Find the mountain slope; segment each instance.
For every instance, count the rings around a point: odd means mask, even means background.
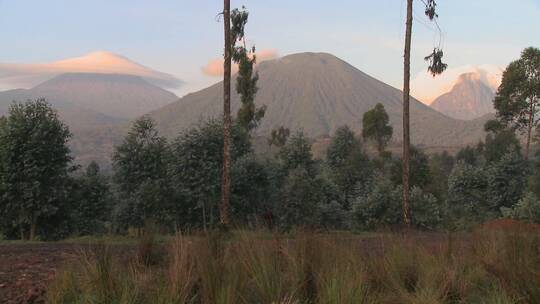
[[[134,118],[177,100],[177,96],[170,92],[153,85],[138,76],[114,74],[74,73],[69,73],[60,75],[37,86],[31,89],[32,94],[45,97],[50,100],[56,102],[64,102],[73,104],[111,116],[121,118]]]
[[[9,105],[14,101],[22,102],[43,97],[58,111],[60,117],[69,127],[73,134],[70,145],[74,154],[79,162],[84,164],[92,160],[96,160],[103,165],[109,165],[114,145],[120,142],[129,120],[177,100],[176,95],[151,84],[138,76],[111,74],[81,73],[70,73],[60,75],[31,89],[19,89],[0,92],[0,116],[8,113]]]
[[[361,132],[362,116],[379,102],[384,105],[390,117],[391,123],[394,127],[394,139],[399,142],[402,132],[402,92],[364,73],[332,55],[324,53],[302,53],[287,56],[280,59],[261,63],[257,69],[260,75],[259,90],[256,99],[257,105],[267,105],[267,112],[257,132],[261,135],[267,135],[272,129],[282,125],[292,129],[302,128],[309,136],[314,137],[333,133],[338,127],[347,124],[356,132]],[[434,146],[458,145],[475,142],[483,136],[482,126],[483,120],[467,122],[455,120],[436,111],[416,100],[411,98],[411,126],[413,143]],[[175,136],[178,132],[195,124],[200,120],[209,117],[221,117],[222,109],[222,82],[200,91],[188,95],[173,103],[150,113],[157,122],[161,131],[168,137]],[[232,102],[232,109],[235,114],[239,106],[239,99],[233,87]]]
[[[468,120],[477,118],[489,113],[494,113],[493,102],[495,95],[494,91],[482,81],[477,73],[467,73],[461,75],[451,90],[451,91],[442,95],[433,101],[431,107],[442,113],[454,118]]]

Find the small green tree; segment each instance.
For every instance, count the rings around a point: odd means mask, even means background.
[[[388,143],[392,137],[393,132],[393,128],[389,124],[389,117],[384,107],[381,103],[377,103],[377,105],[373,109],[366,112],[364,114],[362,122],[363,126],[362,131],[362,135],[364,140],[368,140],[374,142],[379,155],[382,155]]]
[[[223,156],[223,134],[224,130],[221,121],[211,119],[183,132],[175,139],[170,148],[171,154],[171,160],[169,168],[169,175],[172,181],[176,195],[181,204],[177,202],[175,210],[177,223],[181,225],[190,225],[206,227],[217,222],[217,203],[221,189]],[[233,162],[252,151],[248,135],[243,128],[235,124],[232,129],[231,161]]]
[[[268,140],[268,145],[271,146],[273,145],[279,148],[282,148],[286,143],[290,135],[290,131],[289,129],[282,126],[280,126],[280,127],[271,131],[270,137]]]
[[[454,166],[455,162],[454,158],[446,151],[441,153],[437,153],[433,155],[429,158],[429,172],[430,179],[425,190],[434,194],[439,201],[444,201],[446,198],[448,183],[448,178]]]
[[[120,146],[116,147],[113,156],[114,181],[118,186],[121,197],[124,203],[122,215],[125,223],[136,228],[143,228],[148,221],[155,221],[163,218],[170,202],[170,187],[167,174],[168,154],[166,139],[158,134],[153,120],[146,115],[134,122],[131,129]]]
[[[261,216],[270,212],[273,213],[274,207],[274,202],[278,200],[275,194],[279,192],[279,187],[275,184],[280,182],[281,178],[275,174],[278,168],[276,163],[269,160],[261,159],[251,153],[242,157],[234,162],[231,173],[232,179],[232,197],[231,204],[233,213],[238,223],[246,223],[253,227],[255,223]]]
[[[524,49],[519,59],[510,63],[504,72],[501,84],[498,90],[494,102],[494,106],[497,112],[497,117],[503,122],[513,127],[526,133],[525,159],[527,160],[529,155],[529,148],[533,129],[537,126],[539,121],[538,116],[540,101],[540,50],[533,47]]]
[[[80,235],[86,235],[98,233],[103,233],[105,230],[105,222],[110,219],[109,215],[111,210],[108,201],[110,198],[109,186],[105,177],[101,175],[99,165],[92,161],[87,167],[83,175],[75,180],[75,188],[71,193],[72,198],[71,215],[74,227],[73,228],[76,233]]]
[[[19,230],[20,238],[34,240],[40,221],[55,214],[65,197],[68,174],[72,168],[71,163],[72,159],[67,143],[71,135],[67,126],[59,119],[57,114],[43,98],[23,103],[14,103],[9,110],[9,117],[0,123],[0,159],[1,179],[0,208],[5,219],[13,223]]]
[[[368,157],[365,153],[359,140],[355,138],[354,134],[348,126],[343,126],[338,129],[333,137],[327,151],[326,162],[331,172],[331,177],[333,181],[337,186],[343,195],[343,207],[349,210],[352,200],[358,195],[357,191],[362,189],[370,178],[372,171],[372,167]]]
[[[428,156],[421,150],[411,145],[410,154],[410,169],[409,183],[411,188],[414,186],[418,187],[423,188],[429,183],[431,179]],[[402,168],[400,159],[395,159],[391,171],[391,179],[395,185],[400,185],[402,180]]]
[[[293,227],[324,228],[343,228],[346,224],[346,212],[337,201],[339,195],[336,187],[326,178],[320,175],[314,176],[302,167],[298,167],[289,171],[288,175],[285,180],[282,187],[280,205],[278,211],[279,218],[281,226],[285,229],[289,229]]]
[[[485,160],[488,163],[499,161],[504,155],[510,151],[515,151],[520,154],[521,148],[519,140],[516,136],[514,130],[510,129],[496,121],[490,119],[485,126],[485,131],[488,132],[485,139],[485,143],[477,147],[477,150],[482,152]]]
[[[503,216],[509,217],[521,220],[529,221],[535,223],[540,223],[540,201],[536,195],[531,192],[527,192],[519,201],[518,203],[511,208],[503,208]]]
[[[512,149],[507,152],[501,159],[488,165],[487,172],[487,197],[488,205],[491,211],[497,214],[502,207],[511,208],[520,200],[525,190],[528,171],[527,164],[519,152]]]
[[[358,197],[353,206],[352,215],[355,226],[361,229],[372,229],[394,227],[403,224],[401,204],[401,196],[402,190],[401,185],[395,186],[391,180],[382,175],[376,175],[372,182],[368,192]],[[412,224],[419,229],[428,230],[435,230],[440,224],[442,219],[441,212],[441,208],[437,200],[432,194],[426,193],[416,186],[411,189],[411,210],[414,215]]]
[[[237,123],[248,131],[257,127],[260,121],[264,116],[266,110],[265,106],[257,108],[254,102],[258,89],[257,84],[259,77],[258,73],[253,70],[256,63],[255,47],[248,49],[245,42],[245,27],[248,21],[249,13],[243,6],[242,10],[234,9],[231,14],[232,32],[233,37],[240,41],[240,46],[233,47],[233,61],[237,63],[239,68],[237,77],[236,88],[237,93],[241,96],[241,106],[237,114]]]
[[[459,150],[456,156],[456,162],[463,162],[472,166],[480,165],[486,162],[483,155],[484,149],[484,142],[480,142],[475,146],[471,146],[467,145],[467,146]]]
[[[528,179],[527,187],[528,191],[528,192],[532,192],[536,197],[540,197],[540,150],[537,150],[535,154],[536,157],[534,159],[531,163],[530,169],[531,173]]]
[[[285,170],[288,171],[299,168],[301,168],[314,175],[314,166],[315,162],[313,159],[313,155],[311,149],[312,147],[310,142],[302,131],[298,131],[290,138],[284,147],[280,150],[279,154],[279,158],[281,161]]]
[[[463,162],[458,162],[452,171],[448,179],[447,209],[448,219],[451,223],[449,228],[467,228],[471,226],[475,223],[479,223],[496,215],[490,210],[490,203],[487,196],[487,171],[481,166],[476,166]]]

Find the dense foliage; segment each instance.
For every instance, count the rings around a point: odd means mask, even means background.
[[[220,120],[207,120],[181,133],[169,143],[159,134],[153,121],[146,116],[137,120],[113,155],[113,174],[105,176],[94,162],[83,170],[74,170],[66,143],[70,133],[46,102],[39,100],[13,106],[9,117],[0,119],[0,211],[3,218],[1,233],[7,237],[56,239],[68,236],[107,233],[145,232],[146,227],[159,228],[163,233],[189,229],[209,229],[219,224],[219,206],[222,176],[223,127]],[[314,157],[311,140],[301,131],[290,133],[283,128],[269,153],[256,153],[252,145],[255,140],[242,123],[234,122],[231,134],[231,213],[234,225],[244,227],[265,227],[292,231],[298,228],[372,230],[400,228],[403,224],[402,209],[401,159],[389,152],[369,154],[363,141],[347,126],[339,127],[329,141],[325,156],[320,159]],[[540,157],[525,161],[520,143],[513,129],[497,121],[486,123],[486,139],[476,145],[463,148],[455,157],[446,152],[430,155],[416,147],[411,148],[410,201],[413,227],[420,230],[467,229],[493,219],[504,217],[540,223]]]
[[[0,211],[3,218],[2,223],[9,232],[14,228],[18,230],[20,238],[33,240],[40,229],[47,234],[52,231],[43,231],[40,225],[49,221],[48,217],[53,217],[67,200],[67,192],[68,176],[70,169],[71,158],[67,142],[71,135],[66,125],[58,119],[58,115],[44,99],[12,104],[9,110],[9,117],[0,122]]]
[[[540,49],[530,47],[523,50],[520,58],[510,63],[503,74],[502,81],[494,101],[494,106],[497,112],[497,117],[504,123],[515,129],[522,131],[526,134],[525,158],[527,159],[529,155],[529,147],[532,135],[532,130],[539,124],[538,113],[540,110]]]
[[[389,117],[384,107],[381,103],[378,103],[373,109],[364,113],[362,122],[363,126],[362,131],[362,135],[364,139],[369,140],[375,143],[377,151],[381,155],[384,151],[388,143],[392,137],[393,132],[393,128],[389,124]]]

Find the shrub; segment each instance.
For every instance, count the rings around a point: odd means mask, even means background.
[[[504,216],[521,220],[524,220],[536,223],[540,223],[540,201],[533,192],[528,192],[519,201],[513,208],[503,208],[502,212]]]

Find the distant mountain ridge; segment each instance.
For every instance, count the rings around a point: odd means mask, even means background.
[[[64,101],[114,117],[127,119],[136,117],[175,101],[179,98],[176,95],[170,92],[151,84],[139,76],[119,74],[75,73],[69,73],[60,75],[37,86],[30,90],[32,94],[42,96],[48,98],[53,102]]]
[[[490,113],[494,113],[493,102],[495,95],[495,91],[489,86],[481,80],[480,76],[476,73],[467,73],[461,75],[451,90],[435,99],[431,105],[431,107],[444,114],[457,119],[469,120],[478,118]]]
[[[22,102],[43,97],[57,110],[61,119],[66,122],[73,134],[70,144],[77,160],[86,163],[92,160],[98,161],[102,164],[108,165],[115,144],[119,143],[130,120],[134,119],[148,112],[177,100],[177,96],[148,82],[139,76],[115,74],[83,73],[67,73],[56,77],[30,89],[19,89],[0,92],[0,115],[6,115],[13,101]]]
[[[257,132],[261,135],[268,135],[273,128],[283,126],[293,129],[303,129],[308,136],[313,137],[332,134],[338,127],[347,124],[358,134],[361,130],[363,114],[380,102],[384,105],[394,128],[394,141],[400,141],[402,130],[402,92],[362,72],[339,58],[326,53],[300,53],[261,63],[257,68],[260,78],[258,83],[259,89],[256,99],[257,105],[267,105],[267,111]],[[464,122],[445,116],[413,98],[411,98],[411,128],[412,142],[416,144],[435,146],[461,145],[478,141],[484,135],[482,127],[485,120]],[[222,82],[188,95],[175,102],[149,113],[156,121],[161,132],[168,137],[174,137],[181,131],[194,125],[199,121],[211,117],[221,118],[222,112]],[[232,110],[235,114],[239,106],[239,98],[232,85]]]
[[[120,143],[131,122],[140,115],[147,114],[154,118],[161,133],[169,138],[175,137],[182,131],[209,117],[222,118],[222,82],[179,99],[175,95],[152,84],[140,76],[106,73],[66,73],[58,76],[30,89],[20,89],[0,92],[0,115],[6,114],[11,101],[22,101],[44,97],[57,109],[61,118],[68,124],[74,135],[70,145],[77,161],[84,164],[94,160],[105,166],[110,166],[110,159],[115,145]],[[255,136],[267,136],[275,127],[284,126],[292,130],[301,129],[312,138],[333,134],[337,128],[346,124],[360,135],[363,114],[380,102],[385,106],[394,129],[394,142],[400,142],[402,131],[402,92],[364,73],[337,57],[324,53],[300,53],[261,63],[257,67],[260,77],[256,103],[267,105],[267,111]],[[487,118],[483,117],[470,121],[457,120],[444,115],[412,98],[411,103],[411,129],[412,143],[432,147],[458,146],[476,142],[484,136],[483,125]],[[232,86],[232,109],[234,115],[240,106],[239,98],[234,89],[234,80]]]

